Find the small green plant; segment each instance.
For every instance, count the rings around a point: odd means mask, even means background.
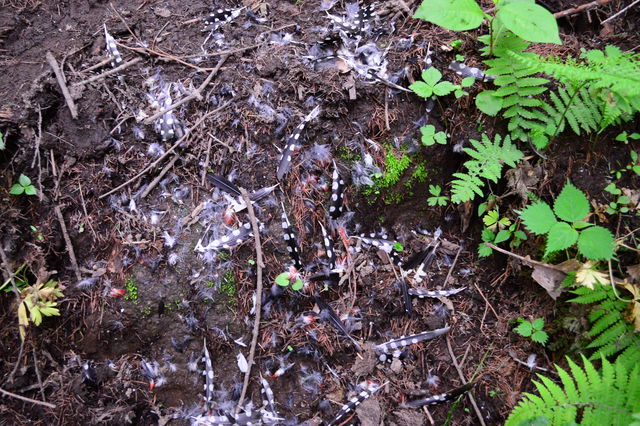
[[[132,276],[129,276],[125,282],[126,293],[124,297],[125,300],[130,301],[135,305],[138,305],[138,287],[134,280]]]
[[[40,241],[43,241],[44,239],[43,235],[37,227],[33,225],[31,225],[30,228],[30,230],[34,232],[36,234],[36,238]]]
[[[513,330],[517,333],[522,336],[531,338],[531,340],[544,346],[548,340],[548,334],[543,330],[544,326],[544,319],[540,318],[536,319],[531,322],[526,320],[522,318],[518,318],[517,321],[520,324]]]
[[[617,362],[612,364],[603,358],[600,372],[587,358],[582,356],[583,368],[568,358],[569,372],[555,366],[561,383],[538,374],[539,381],[533,381],[540,396],[527,393],[510,414],[505,424],[506,426],[541,425],[631,425],[634,413],[640,412],[640,364],[627,367]]]
[[[13,274],[15,284],[18,290],[21,291],[28,286],[29,282],[26,276],[26,264],[22,264]],[[2,290],[6,293],[9,293],[13,291],[13,287],[11,284],[11,279],[7,279],[1,286],[0,284],[0,290]]]
[[[608,192],[616,197],[615,201],[611,201],[608,205],[606,212],[607,214],[628,213],[635,208],[634,204],[632,202],[630,197],[626,195],[623,195],[622,190],[613,182],[604,188],[604,191]]]
[[[404,251],[404,247],[399,241],[395,241],[393,245],[393,250],[397,252],[401,252]]]
[[[523,241],[527,240],[527,236],[522,230],[518,229],[518,223],[512,223],[508,216],[501,217],[497,208],[486,212],[483,218],[484,228],[481,235],[482,241],[478,248],[478,253],[480,257],[485,257],[489,256],[493,253],[493,249],[484,244],[484,242],[489,242],[496,245],[506,241],[510,240],[510,248],[517,248]]]
[[[640,133],[633,133],[629,134],[625,131],[622,132],[616,136],[615,140],[627,144],[632,140],[640,140]]]
[[[386,204],[391,204],[400,202],[407,193],[406,191],[396,191],[392,189],[400,180],[405,173],[411,166],[411,159],[406,153],[396,150],[389,146],[384,146],[387,150],[383,167],[384,172],[375,175],[373,178],[374,185],[366,186],[362,190],[369,203],[373,203],[381,196]],[[426,174],[426,169],[423,164],[418,164],[414,172],[409,179],[405,182],[405,186],[410,188],[414,183],[422,181]]]
[[[420,131],[422,135],[421,140],[423,145],[427,146],[431,146],[436,143],[444,145],[447,143],[447,137],[445,132],[441,131],[435,132],[435,126],[431,125],[421,126]]]
[[[10,188],[9,193],[13,195],[19,195],[23,194],[30,195],[37,195],[37,191],[35,187],[31,182],[31,179],[23,174],[21,174],[18,179],[18,183],[16,183]]]
[[[297,291],[301,290],[305,286],[300,275],[293,267],[289,272],[285,272],[280,274],[276,277],[275,282],[278,286],[286,287],[290,286],[292,290]]]
[[[427,198],[427,202],[429,206],[446,206],[450,197],[442,195],[442,188],[438,185],[429,185],[429,192],[432,196]]]
[[[489,396],[492,398],[500,397],[505,393],[497,389],[491,389],[489,392]]]
[[[638,153],[635,151],[631,151],[630,154],[631,161],[623,168],[618,170],[614,170],[610,172],[617,178],[615,179],[620,179],[625,172],[629,171],[633,171],[635,174],[640,176],[640,163],[638,160]]]
[[[151,307],[147,305],[147,306],[142,307],[140,308],[140,312],[144,315],[148,316],[151,315],[152,311]]]
[[[520,214],[523,224],[533,235],[547,235],[547,241],[544,254],[545,257],[554,252],[567,249],[577,244],[578,252],[589,260],[610,260],[614,254],[615,243],[614,238],[610,231],[605,228],[584,221],[590,213],[589,202],[584,193],[568,182],[562,190],[554,202],[553,211],[548,204],[543,201],[538,201],[525,208]]]
[[[423,81],[416,81],[408,87],[419,96],[426,99],[435,96],[442,97],[440,96],[445,96],[455,91],[459,87],[448,81],[441,81],[443,74],[434,67],[430,67],[422,72],[421,75]]]
[[[474,159],[464,163],[465,168],[467,169],[467,173],[454,173],[453,176],[457,179],[452,180],[451,201],[455,203],[462,203],[474,199],[476,195],[484,196],[482,188],[485,184],[482,179],[483,178],[497,183],[498,179],[502,176],[502,171],[504,164],[514,168],[524,154],[513,145],[509,136],[505,136],[504,141],[500,135],[496,135],[492,142],[486,134],[482,134],[481,141],[471,139],[472,148],[463,148],[464,152]]]
[[[61,315],[57,306],[57,299],[64,297],[62,290],[65,288],[61,286],[56,281],[50,280],[45,283],[40,283],[24,288],[20,293],[20,303],[18,309],[19,329],[22,340],[24,340],[26,333],[26,329],[31,322],[38,327],[41,323],[44,317]]]
[[[1,131],[0,134],[0,151],[5,149],[6,145],[5,144],[4,135]]]

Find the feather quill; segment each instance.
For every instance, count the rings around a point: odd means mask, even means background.
[[[296,240],[296,237],[292,229],[283,203],[282,204],[282,228],[284,232],[283,237],[287,245],[287,250],[290,256],[294,262],[294,267],[299,271],[303,269],[300,259],[299,251],[299,247]]]
[[[203,351],[204,355],[202,359],[205,365],[205,368],[203,372],[205,376],[205,384],[204,388],[205,394],[205,402],[208,408],[213,401],[214,387],[213,379],[214,381],[214,373],[210,356],[206,343],[206,339],[205,338],[204,343]]]
[[[447,333],[450,329],[450,327],[444,327],[444,328],[423,332],[408,336],[401,336],[400,338],[394,339],[374,347],[374,350],[379,353],[388,353],[402,347],[426,341]]]
[[[330,217],[335,220],[342,214],[345,183],[341,176],[334,160],[334,169],[332,177],[332,186],[331,205],[329,209]]]
[[[327,423],[327,426],[332,426],[341,423],[343,418],[350,413],[355,411],[356,408],[364,401],[376,392],[382,387],[372,382],[366,381],[358,386],[359,390],[356,396],[352,397],[348,403],[342,406],[340,410],[336,415],[331,421]]]
[[[344,325],[335,312],[331,306],[321,298],[316,296],[315,301],[320,309],[320,318],[328,322],[345,337],[346,337],[351,341],[358,351],[361,351],[362,349],[358,343],[353,338],[346,329]]]
[[[400,407],[405,408],[414,408],[418,407],[434,405],[439,404],[443,402],[449,401],[458,396],[464,393],[473,387],[473,383],[467,383],[466,385],[456,388],[449,392],[435,395],[425,398],[413,401],[408,402],[400,405]]]
[[[457,288],[448,290],[435,290],[431,291],[429,290],[416,288],[408,289],[408,295],[415,296],[420,298],[424,298],[426,297],[430,298],[445,297],[449,296],[454,295],[464,290],[465,290],[466,286],[461,288]]]
[[[301,122],[287,139],[286,144],[282,152],[281,158],[277,170],[277,179],[281,180],[291,167],[292,156],[294,152],[300,149],[301,145],[299,140],[300,136],[306,125],[309,122],[318,116],[320,112],[320,106],[316,106]]]
[[[336,263],[336,254],[334,248],[333,242],[330,235],[327,232],[323,225],[319,223],[322,233],[326,254],[329,260],[329,266],[331,270],[335,269]]]

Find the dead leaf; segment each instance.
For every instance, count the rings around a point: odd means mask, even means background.
[[[640,288],[637,286],[630,283],[625,282],[623,285],[626,289],[632,293],[633,297],[633,301],[630,308],[628,312],[627,319],[634,324],[634,328],[636,332],[640,331]]]
[[[542,286],[554,300],[562,293],[561,283],[569,272],[575,271],[581,267],[581,263],[574,259],[570,259],[553,267],[548,267],[541,265],[535,265],[534,270],[531,277]]]
[[[542,172],[541,165],[532,166],[528,161],[524,160],[519,164],[517,168],[508,170],[505,174],[507,181],[508,187],[520,196],[526,204],[528,198],[527,193],[530,189],[535,187],[539,181]]]
[[[593,269],[597,264],[597,262],[589,261],[584,263],[581,268],[577,271],[576,276],[576,283],[587,287],[593,290],[595,284],[600,284],[605,285],[610,284],[609,279],[605,273]]]
[[[640,264],[635,264],[637,265],[632,265],[627,267],[627,272],[632,283],[640,283]]]

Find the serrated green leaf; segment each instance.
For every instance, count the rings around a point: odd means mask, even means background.
[[[27,186],[31,184],[31,182],[30,178],[23,174],[22,173],[19,177],[19,181],[20,185],[25,186]]]
[[[612,258],[614,254],[615,242],[614,237],[609,230],[600,226],[593,226],[593,227],[583,230],[578,239],[578,249],[582,255],[591,260],[608,260]]]
[[[274,282],[278,285],[285,287],[289,285],[290,283],[289,278],[289,274],[290,273],[287,272],[279,274],[276,278]]]
[[[546,332],[542,331],[535,331],[535,332],[531,334],[531,340],[535,342],[540,344],[545,345],[548,340],[548,335]]]
[[[484,244],[482,242],[478,247],[478,255],[481,257],[486,257],[490,256],[493,252],[493,249],[492,249]]]
[[[434,136],[435,141],[440,144],[446,145],[446,135],[444,132],[440,131],[441,132],[437,132]]]
[[[561,219],[570,222],[575,222],[580,221],[586,217],[589,213],[590,209],[588,200],[583,192],[570,183],[567,183],[559,194],[554,203],[554,213]]]
[[[538,201],[525,208],[520,214],[523,223],[528,230],[535,235],[542,235],[548,233],[552,226],[556,224],[557,222],[555,215],[547,203],[540,201]]]
[[[432,96],[433,94],[433,88],[425,83],[421,81],[417,81],[415,82],[409,86],[410,91],[411,90],[419,96],[423,98],[428,98]]]
[[[503,103],[503,98],[497,95],[495,91],[491,90],[486,90],[477,94],[475,101],[476,106],[484,113],[491,116],[496,116],[498,112],[502,109]]]
[[[440,81],[442,77],[442,73],[434,67],[430,67],[422,72],[421,75],[422,78],[427,85],[433,88]]]
[[[31,309],[30,310],[30,317],[32,322],[37,326],[41,325],[42,319],[42,315],[39,308],[35,307]]]
[[[516,2],[511,2],[500,7],[496,14],[495,19],[499,20],[505,27],[521,38],[528,41],[540,43],[547,43],[562,44],[559,35],[558,26],[555,17],[545,8],[534,3]]]
[[[24,193],[25,188],[21,185],[17,183],[16,183],[10,188],[9,193],[13,195],[20,195],[23,193]]]
[[[578,239],[579,233],[566,222],[558,222],[552,226],[548,233],[547,244],[545,251],[545,256],[556,251],[566,249],[574,245]]]
[[[32,185],[27,185],[29,186],[25,186],[24,189],[25,194],[30,195],[37,195],[37,192],[36,188]]]
[[[425,20],[453,31],[463,31],[473,29],[480,26],[484,18],[482,10],[474,0],[425,0],[416,11],[413,17]]]
[[[466,88],[467,87],[471,87],[475,82],[475,78],[473,77],[464,77],[461,82],[461,86]]]
[[[435,95],[440,96],[444,96],[449,94],[455,90],[456,86],[452,83],[448,81],[443,81],[436,84],[433,89]],[[429,69],[433,69],[433,66],[432,68]]]
[[[500,231],[499,231],[495,238],[494,243],[494,244],[498,244],[502,242],[506,241],[511,237],[511,233],[508,229],[504,229]]]
[[[535,330],[542,330],[544,327],[544,319],[542,318],[536,318],[532,323],[532,325]]]
[[[514,329],[514,331],[524,337],[528,337],[531,336],[533,330],[532,325],[529,321],[523,321],[519,326]]]

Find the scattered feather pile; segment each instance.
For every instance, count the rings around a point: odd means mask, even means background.
[[[285,146],[282,152],[281,158],[277,170],[277,177],[279,181],[290,171],[292,164],[292,155],[301,148],[301,144],[300,137],[305,127],[308,123],[319,115],[320,111],[320,106],[316,106],[302,121],[296,128],[291,135],[287,138]]]

